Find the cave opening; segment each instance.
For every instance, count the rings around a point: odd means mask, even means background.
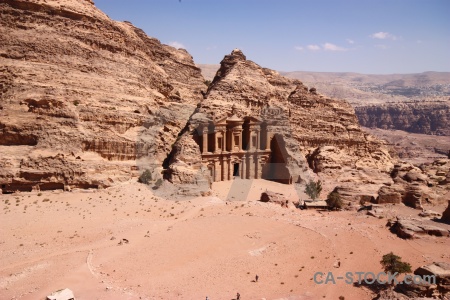
[[[287,159],[288,155],[285,146],[285,142],[283,136],[280,134],[275,134],[270,142],[270,146],[271,152],[268,163],[263,167],[263,179],[277,182],[285,184],[289,184],[293,182],[288,168],[287,167]]]

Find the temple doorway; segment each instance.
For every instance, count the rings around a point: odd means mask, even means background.
[[[233,171],[233,175],[234,177],[238,177],[240,176],[239,173],[239,166],[240,168],[239,164],[240,165],[239,163],[235,163],[233,167],[234,167]]]

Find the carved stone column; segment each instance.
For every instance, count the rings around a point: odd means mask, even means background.
[[[254,146],[253,143],[253,139],[252,135],[253,131],[251,127],[249,128],[249,132],[248,136],[249,140],[247,144],[248,149],[245,150],[249,151],[252,151]]]
[[[227,133],[226,128],[222,131],[223,137],[223,143],[222,152],[226,152],[227,150],[227,142],[226,137]]]
[[[264,150],[269,151],[270,151],[270,133],[268,129],[267,130],[266,136],[267,134],[266,143],[266,149]]]
[[[218,131],[216,130],[214,130],[214,153],[218,153],[218,139],[219,139],[218,135]]]
[[[214,160],[215,172],[214,181],[217,182],[222,181],[220,180],[221,174],[221,170],[220,161],[217,159]]]
[[[242,130],[240,130],[238,134],[239,134],[239,151],[240,151],[244,150],[242,148]]]
[[[231,158],[232,157],[228,158],[228,180],[232,180],[233,174],[231,169],[232,167],[232,163]]]
[[[228,162],[226,157],[222,157],[222,181],[226,181],[227,179]]]
[[[207,153],[208,151],[208,129],[207,127],[203,127],[202,131],[203,137],[203,149],[202,153]]]
[[[256,157],[253,153],[248,159],[248,166],[247,164],[248,172],[248,179],[254,179],[255,177],[255,159]]]
[[[258,130],[256,130],[256,143],[257,141],[256,149],[257,151],[260,150],[260,131]]]
[[[242,167],[241,173],[241,177],[242,179],[246,179],[246,158],[244,155],[242,158],[241,169]]]
[[[230,147],[231,145],[230,151],[233,152],[234,150],[235,145],[234,144],[234,139],[235,141],[234,134],[235,136],[234,131],[235,130],[232,130],[230,136],[231,136],[231,140]]]
[[[259,179],[260,178],[259,174],[260,170],[260,159],[258,155],[257,154],[254,158],[255,174],[255,179]]]

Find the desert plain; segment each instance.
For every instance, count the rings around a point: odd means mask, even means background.
[[[316,272],[332,272],[336,276],[344,276],[346,272],[381,272],[381,256],[392,251],[415,268],[437,261],[450,261],[450,238],[427,236],[418,239],[404,240],[391,233],[386,225],[388,219],[395,216],[417,216],[419,211],[400,204],[384,206],[384,217],[376,218],[354,210],[346,211],[302,210],[259,201],[260,193],[266,189],[284,194],[290,200],[306,197],[289,186],[264,180],[243,180],[238,178],[233,181],[214,183],[212,196],[178,199],[163,198],[151,188],[134,180],[103,190],[50,191],[1,195],[0,258],[0,299],[43,299],[52,292],[64,288],[71,288],[78,300],[89,299],[206,299],[234,299],[238,291],[243,299],[336,299],[371,299],[375,296],[371,290],[337,280],[336,284],[316,284],[312,278]],[[243,189],[241,198],[232,190],[243,186],[249,187],[248,193]],[[425,207],[440,212],[446,208],[442,206]],[[260,279],[255,282],[256,273]]]

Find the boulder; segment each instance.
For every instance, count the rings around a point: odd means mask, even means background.
[[[260,201],[263,202],[269,202],[279,204],[283,207],[286,206],[287,208],[289,204],[289,200],[286,199],[283,194],[270,191],[266,191],[261,194]]]
[[[360,186],[352,185],[340,185],[336,187],[335,187],[333,191],[334,192],[338,193],[341,199],[344,203],[353,203],[360,204],[362,199],[365,202],[373,202],[376,197],[376,190],[373,190],[373,191],[365,189]]]
[[[381,187],[378,193],[378,196],[375,203],[382,204],[388,203],[392,203],[396,204],[401,203],[402,199],[402,195],[403,189],[399,186],[384,186],[382,187]]]
[[[426,175],[421,173],[420,170],[415,169],[406,173],[406,175],[402,178],[408,182],[417,182],[415,181],[423,182],[427,182],[428,178]]]
[[[75,300],[75,297],[72,291],[71,290],[66,288],[67,289],[60,290],[53,293],[45,298],[48,300]]]
[[[368,210],[367,213],[367,215],[372,216],[378,218],[383,218],[384,216],[384,210],[379,208],[375,208],[377,209]]]
[[[403,203],[408,206],[417,209],[422,209],[422,207],[423,187],[416,185],[409,185],[406,191],[405,195],[403,199]]]
[[[437,236],[446,237],[450,236],[450,232],[448,229],[429,224],[417,219],[405,219],[397,218],[397,220],[391,224],[391,231],[397,234],[400,238],[407,239],[419,238],[420,236],[429,235]]]
[[[445,278],[450,278],[450,263],[448,262],[434,262],[434,263],[417,268],[414,272],[414,274],[423,276],[424,275],[430,275],[435,276],[440,279]]]

